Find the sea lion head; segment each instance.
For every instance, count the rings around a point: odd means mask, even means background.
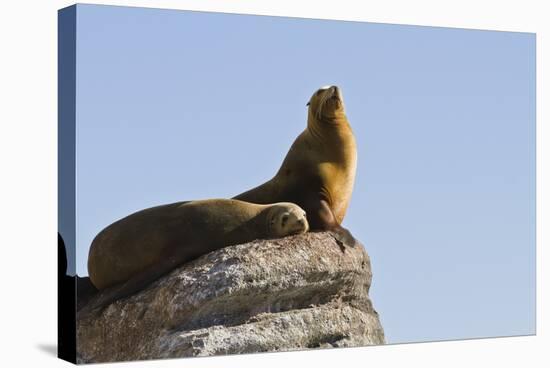
[[[300,207],[292,203],[283,202],[272,205],[267,216],[268,231],[270,236],[277,237],[282,237],[290,235],[304,233],[309,230],[309,225],[306,216],[306,212]]]
[[[310,99],[307,105],[309,108],[309,116],[318,121],[333,121],[345,116],[344,111],[344,103],[342,93],[340,88],[334,85],[330,86],[326,86],[322,87],[315,92]]]

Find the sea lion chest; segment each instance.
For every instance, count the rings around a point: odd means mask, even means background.
[[[306,130],[296,140],[290,150],[284,162],[280,175],[287,176],[287,180],[292,182],[293,192],[298,192],[301,196],[315,194],[322,199],[327,200],[339,222],[343,220],[352,193],[355,176],[357,156],[354,136],[346,131],[336,132],[331,136],[321,138]],[[309,193],[301,193],[306,190]]]

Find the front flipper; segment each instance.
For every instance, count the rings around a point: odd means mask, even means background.
[[[145,288],[151,283],[180,265],[184,260],[175,252],[171,255],[166,257],[160,262],[150,266],[143,271],[134,276],[125,282],[104,290],[100,291],[98,297],[91,301],[78,313],[80,318],[85,318],[92,314],[100,313],[106,307],[117,300],[128,297]]]
[[[349,230],[341,226],[336,227],[330,230],[332,236],[338,243],[342,251],[345,252],[345,246],[354,247],[356,246],[358,242],[353,236]]]
[[[327,201],[326,200],[312,199],[307,203],[306,210],[308,214],[308,220],[312,230],[329,231],[337,242],[343,252],[345,252],[345,246],[355,247],[358,242],[353,236],[350,231],[340,225],[337,221]]]

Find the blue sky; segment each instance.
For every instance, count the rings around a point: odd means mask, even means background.
[[[88,247],[98,231],[119,218],[146,207],[183,200],[233,196],[274,176],[293,140],[305,127],[308,97],[321,85],[336,84],[342,88],[349,118],[358,143],[358,166],[354,194],[344,223],[364,245],[371,258],[374,273],[371,295],[390,343],[529,334],[535,333],[535,34],[192,12],[88,5],[77,6],[77,205],[76,272],[85,276]]]

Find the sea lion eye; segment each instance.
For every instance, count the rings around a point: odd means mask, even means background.
[[[310,106],[310,102],[307,102],[306,106]]]
[[[288,220],[289,216],[288,214],[284,214],[282,217],[282,221],[281,225],[284,227],[286,224]]]

